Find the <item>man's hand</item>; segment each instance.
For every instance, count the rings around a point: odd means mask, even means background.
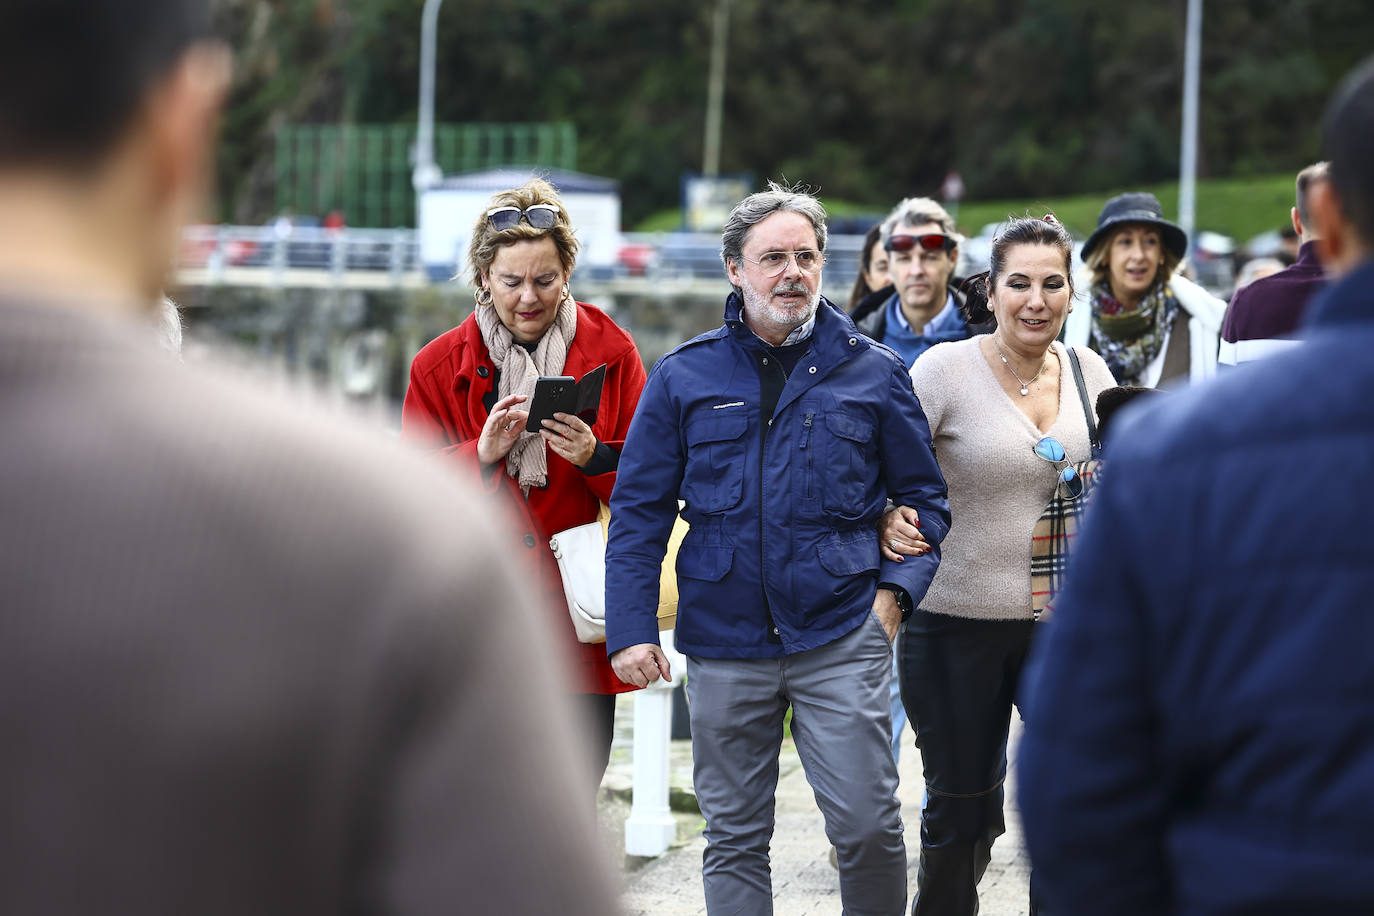
[[[885,513],[878,523],[880,546],[883,557],[899,563],[903,561],[903,555],[912,556],[922,556],[931,549],[920,530],[919,516],[917,510],[908,506],[897,506]]]
[[[610,660],[614,672],[624,682],[639,687],[645,687],[657,680],[661,676],[665,682],[671,682],[669,661],[658,644],[647,643],[630,646],[619,650],[611,655]],[[892,606],[896,609],[895,599]],[[900,611],[896,616],[900,619]]]
[[[901,610],[892,591],[887,588],[878,588],[875,598],[873,609],[884,629],[890,642],[894,641],[901,621]]]

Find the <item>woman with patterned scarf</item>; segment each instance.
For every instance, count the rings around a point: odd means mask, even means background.
[[[1089,346],[1099,353],[1121,385],[1153,387],[1178,379],[1194,381],[1214,374],[1225,303],[1175,272],[1187,249],[1187,237],[1180,227],[1164,219],[1159,201],[1149,193],[1126,193],[1108,200],[1099,215],[1097,228],[1084,244],[1080,255],[1091,273],[1091,281],[1080,286],[1087,289],[1087,306],[1066,326],[1065,343]]]
[[[472,476],[492,496],[494,510],[514,520],[510,552],[528,558],[530,571],[542,583],[553,643],[562,647],[575,682],[569,686],[586,714],[578,726],[591,731],[588,741],[597,786],[605,769],[611,745],[616,694],[633,689],[611,670],[604,644],[578,643],[568,611],[556,562],[548,545],[551,534],[596,520],[600,501],[608,503],[616,477],[619,454],[647,375],[631,336],[596,307],[574,301],[568,285],[578,248],[567,214],[553,187],[538,179],[493,197],[474,226],[468,257],[477,308],[461,325],[429,343],[414,357],[402,418],[402,439],[434,452],[457,471]],[[539,376],[569,376],[579,379],[604,363],[606,368],[598,414],[590,425],[577,416],[558,413],[540,429],[526,429],[529,401]],[[511,682],[491,689],[520,689],[519,672],[512,672]],[[531,656],[530,665],[545,665],[549,660]]]

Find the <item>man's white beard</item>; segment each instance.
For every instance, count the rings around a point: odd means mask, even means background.
[[[803,324],[816,314],[820,296],[819,289],[809,297],[803,309],[784,309],[774,306],[770,298],[761,295],[751,286],[746,285],[741,288],[746,316],[757,322],[774,328],[791,330]],[[782,282],[770,289],[770,295],[785,292],[807,293],[805,285],[799,282],[792,283]]]

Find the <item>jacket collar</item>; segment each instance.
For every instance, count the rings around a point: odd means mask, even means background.
[[[809,338],[814,352],[822,359],[839,359],[868,348],[867,339],[860,334],[853,320],[841,309],[822,296],[815,317],[815,325]],[[767,346],[742,321],[742,300],[739,294],[732,292],[727,298],[724,311],[725,323],[733,340],[750,349],[757,349]],[[856,344],[848,343],[851,338],[856,338]]]
[[[1301,245],[1297,257],[1291,267],[1303,270],[1322,273],[1323,269],[1317,254],[1315,241],[1309,241]]]
[[[1317,294],[1308,309],[1305,327],[1314,331],[1325,327],[1349,324],[1362,324],[1374,322],[1374,258],[1371,258],[1345,276],[1327,286],[1325,290]]]
[[[877,290],[871,291],[858,302],[851,313],[851,317],[857,322],[861,321],[885,307],[889,299],[895,292],[895,288],[891,283]]]

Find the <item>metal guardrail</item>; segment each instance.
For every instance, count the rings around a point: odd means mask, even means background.
[[[260,273],[253,285],[286,286],[288,271],[325,272],[335,285],[348,286],[346,275],[362,271],[387,276],[393,285],[403,285],[407,275],[419,270],[417,237],[413,229],[378,230],[307,227],[208,226],[189,226],[183,233],[179,270],[209,285],[223,283],[247,270]]]
[[[192,285],[245,285],[275,287],[296,285],[378,288],[422,285],[431,282],[420,260],[416,229],[385,230],[344,228],[208,225],[188,227],[183,234],[179,270],[182,282]],[[627,233],[622,236],[617,263],[606,265],[583,264],[576,273],[582,283],[629,281],[628,285],[692,281],[724,282],[724,270],[719,257],[720,236],[707,233]],[[827,297],[844,303],[858,272],[863,236],[832,235],[829,239],[824,277]]]

